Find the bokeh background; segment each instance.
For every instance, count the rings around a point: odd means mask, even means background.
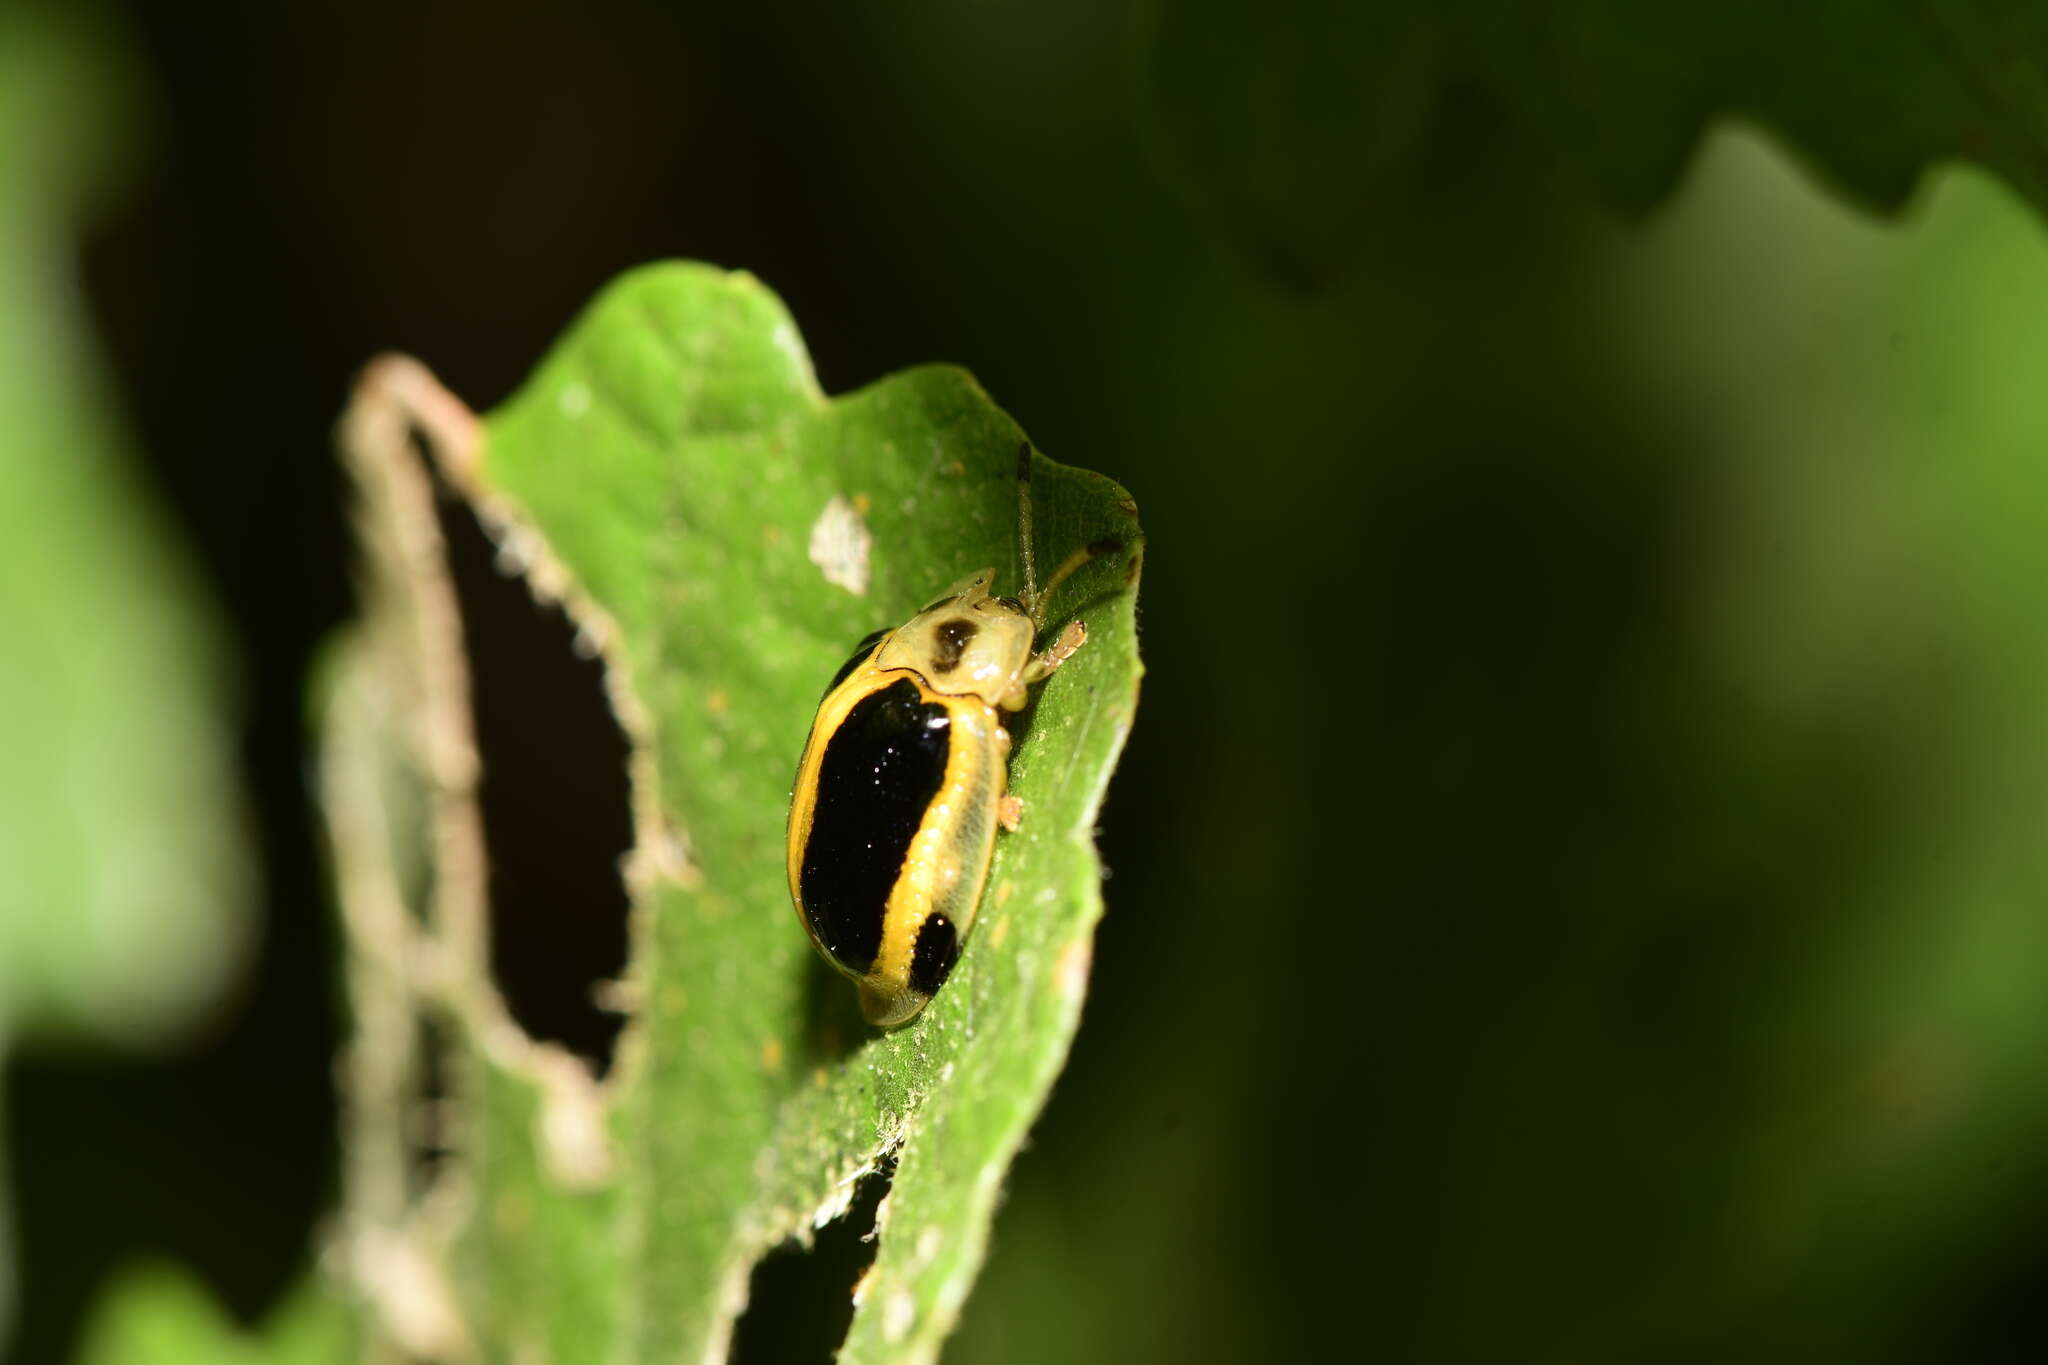
[[[306,775],[308,670],[351,602],[331,425],[364,358],[407,349],[480,410],[502,400],[583,300],[625,266],[676,255],[752,270],[786,298],[833,393],[926,359],[965,364],[1055,458],[1109,472],[1138,496],[1148,528],[1145,702],[1102,826],[1110,905],[1074,1058],[1014,1176],[988,1267],[948,1356],[963,1362],[1259,1359],[1980,1361],[2041,1359],[2048,1334],[2048,242],[2036,213],[1981,171],[1940,169],[1894,218],[1855,207],[1769,129],[1723,120],[1653,212],[1625,221],[1483,81],[1413,81],[1386,96],[1359,165],[1312,144],[1263,147],[1278,184],[1358,177],[1338,267],[1309,277],[1247,244],[1176,157],[1149,92],[1144,8],[1082,0],[958,7],[359,4],[119,4],[0,23],[0,221],[16,367],[64,350],[63,390],[15,381],[0,473],[23,477],[31,406],[62,398],[122,510],[85,513],[110,556],[154,524],[153,582],[221,676],[188,715],[129,620],[78,608],[54,634],[108,643],[123,703],[232,754],[246,866],[164,874],[182,917],[145,965],[188,984],[179,1027],[42,1026],[24,973],[0,973],[0,1009],[19,1360],[70,1361],[110,1276],[148,1257],[184,1265],[251,1323],[306,1272],[336,1182],[331,1061],[342,1013]],[[32,677],[22,632],[0,621],[0,673]],[[105,988],[119,1022],[148,972]],[[0,949],[24,956],[20,895]],[[17,588],[44,568],[0,555]]]

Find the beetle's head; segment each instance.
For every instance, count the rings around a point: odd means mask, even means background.
[[[1030,658],[1036,629],[1030,616],[1016,600],[991,596],[995,570],[986,568],[962,581],[896,631],[874,658],[877,667],[910,669],[919,673],[933,692],[955,695],[977,695],[993,704],[1012,690]]]

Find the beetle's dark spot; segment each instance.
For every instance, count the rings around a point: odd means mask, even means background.
[[[968,618],[956,617],[940,622],[934,629],[934,651],[932,667],[935,673],[946,676],[957,668],[967,645],[979,631],[979,625]]]
[[[1014,596],[1005,596],[994,599],[997,605],[1020,614],[1026,614],[1022,601]]]
[[[829,737],[818,773],[814,811],[801,862],[799,883],[805,913],[814,934],[836,963],[856,974],[867,972],[880,946],[886,902],[930,802],[943,781],[950,744],[949,714],[943,704],[922,702],[917,685],[906,678],[861,699]]]
[[[871,633],[863,639],[849,658],[838,670],[825,690],[827,696],[858,668],[893,631],[886,628]]]
[[[933,914],[921,925],[915,945],[909,975],[910,984],[916,990],[928,996],[937,992],[957,963],[959,952],[958,937],[953,923],[944,914]]]

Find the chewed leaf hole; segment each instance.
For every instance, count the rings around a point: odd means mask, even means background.
[[[578,638],[578,627],[560,603],[538,599],[511,557],[502,555],[472,506],[435,471],[435,505],[462,620],[480,770],[479,799],[487,857],[488,968],[512,1018],[531,1038],[557,1044],[586,1061],[600,1077],[608,1070],[625,1017],[599,1003],[606,985],[621,978],[628,961],[630,900],[622,869],[634,839],[629,767],[630,744],[608,698],[603,658]]]
[[[854,1290],[873,1262],[880,1245],[876,1230],[878,1211],[890,1188],[895,1163],[889,1161],[860,1180],[847,1212],[817,1231],[809,1250],[792,1241],[773,1250],[756,1265],[751,1278],[748,1307],[735,1326],[729,1358],[731,1365],[766,1365],[770,1362],[808,1365],[832,1361],[845,1338],[854,1314]]]
[[[454,1150],[453,1102],[448,1089],[447,1056],[449,1043],[444,1026],[429,1014],[420,1014],[414,1020],[413,1074],[408,1107],[402,1117],[408,1200],[417,1204],[439,1185],[457,1154]]]

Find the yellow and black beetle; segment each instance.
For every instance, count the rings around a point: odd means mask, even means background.
[[[798,768],[788,823],[787,872],[797,913],[816,948],[833,967],[859,984],[863,1014],[872,1025],[891,1026],[914,1018],[950,974],[977,909],[999,826],[1017,829],[1022,805],[1006,791],[1010,740],[1002,715],[1026,707],[1029,688],[1051,674],[1086,641],[1086,628],[1076,619],[1042,652],[1033,652],[1052,592],[1091,557],[1120,547],[1114,540],[1089,544],[1068,555],[1041,590],[1035,582],[1029,444],[1018,452],[1019,541],[1025,587],[1020,597],[993,596],[994,569],[975,572],[897,629],[878,631],[862,641],[825,691]]]

